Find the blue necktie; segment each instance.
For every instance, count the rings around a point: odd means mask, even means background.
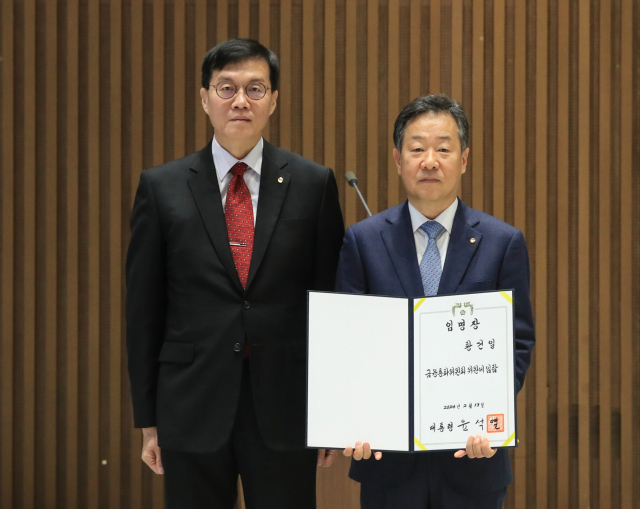
[[[438,237],[444,228],[441,224],[436,221],[428,221],[419,226],[428,235],[428,244],[420,264],[420,270],[425,296],[432,296],[437,294],[442,271],[440,254],[436,242]]]

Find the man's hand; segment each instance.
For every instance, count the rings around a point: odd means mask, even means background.
[[[337,451],[333,449],[319,449],[317,459],[317,465],[324,467],[329,467],[333,462],[337,454]]]
[[[355,445],[355,451],[352,447],[348,447],[343,451],[343,455],[349,457],[353,456],[356,461],[360,461],[362,459],[369,459],[372,454],[369,442],[365,442],[363,443],[359,441]],[[380,460],[382,456],[382,452],[374,452],[374,456],[376,460]]]
[[[161,456],[161,450],[158,445],[157,432],[157,427],[151,427],[149,428],[143,428],[143,441],[141,459],[157,474],[164,474],[164,471],[162,467]]]
[[[470,436],[467,442],[466,450],[460,450],[454,453],[454,457],[459,458],[466,456],[470,458],[490,458],[496,453],[497,449],[493,449],[489,446],[489,442],[488,438],[484,438],[480,435],[474,436]]]

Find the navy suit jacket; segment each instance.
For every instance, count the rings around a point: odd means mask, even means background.
[[[521,231],[489,215],[471,208],[459,201],[453,224],[445,262],[437,295],[456,294],[503,289],[514,289],[514,299],[516,358],[516,394],[522,387],[535,341],[533,317],[530,301],[530,282],[529,259],[524,237]],[[408,204],[404,202],[348,228],[341,251],[335,291],[347,293],[369,294],[415,298],[424,296]],[[493,491],[506,487],[512,479],[509,457],[506,449],[499,449],[491,459],[454,458],[452,450],[428,452],[445,479],[456,490],[471,495]],[[350,477],[359,482],[381,485],[391,488],[400,484],[409,477],[415,457],[412,453],[385,453],[381,460],[352,461]]]

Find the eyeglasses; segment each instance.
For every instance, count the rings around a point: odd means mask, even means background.
[[[223,99],[229,99],[235,96],[240,88],[245,88],[245,93],[251,100],[261,100],[269,89],[263,84],[258,82],[249,84],[244,87],[242,87],[231,82],[221,82],[216,85],[210,85],[210,87],[214,87],[218,96]]]

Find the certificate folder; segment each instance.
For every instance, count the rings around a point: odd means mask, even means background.
[[[514,372],[514,347],[512,290],[461,295],[439,296],[418,299],[319,292],[308,292],[307,447],[342,449],[359,441],[368,441],[373,450],[414,452],[449,449],[465,449],[468,436],[480,434],[488,438],[492,447],[513,447],[517,444]]]

